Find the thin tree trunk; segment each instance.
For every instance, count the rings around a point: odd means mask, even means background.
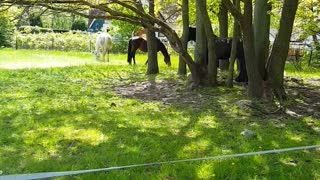
[[[221,1],[220,7],[220,11],[218,15],[219,27],[219,34],[220,38],[227,38],[228,36],[228,13],[227,9],[223,4]]]
[[[209,18],[206,6],[206,0],[197,0],[196,3],[198,4],[197,6],[199,9],[201,17],[200,17],[204,23],[205,31],[207,39],[208,47],[208,65],[207,76],[208,84],[212,85],[216,85],[217,81],[217,66],[216,61],[217,63],[215,52],[215,48],[214,41],[215,41],[210,19]]]
[[[234,62],[235,64],[237,45],[239,40],[240,34],[240,28],[239,23],[235,17],[234,20],[233,31],[232,46],[231,53],[229,61],[230,62],[228,72],[228,77],[226,83],[227,87],[233,87],[233,82],[234,66]],[[240,0],[234,0],[234,3],[237,9],[240,10]]]
[[[182,5],[182,14],[183,28],[183,32],[181,40],[182,41],[182,45],[185,51],[187,51],[188,40],[189,32],[189,9],[188,5],[189,0],[183,0]],[[184,60],[183,60],[181,56],[179,56],[179,60],[178,73],[180,75],[186,75],[187,71],[186,70],[186,64]]]
[[[256,58],[254,48],[255,50],[254,37],[253,27],[252,20],[252,0],[244,0],[244,13],[241,25],[242,26],[243,36],[243,41],[245,56],[247,72],[248,72],[248,95],[249,97],[258,98],[258,99],[262,98],[263,92],[263,83],[262,78],[260,75],[258,67],[258,62]]]
[[[285,0],[283,5],[283,9],[281,14],[280,25],[278,34],[275,39],[272,49],[271,54],[268,60],[268,64],[270,64],[268,73],[269,77],[270,83],[272,87],[274,95],[281,101],[286,99],[286,94],[283,83],[285,62],[287,57],[287,53],[289,49],[289,44],[291,35],[296,12],[298,7],[298,0]]]
[[[196,40],[195,53],[195,57],[194,59],[196,64],[201,64],[202,66],[206,65],[207,51],[207,41],[205,32],[204,23],[201,17],[201,12],[198,6],[198,3],[196,3],[196,18],[197,16],[196,23]]]
[[[255,49],[256,57],[258,60],[259,71],[263,79],[266,79],[266,71],[265,67],[269,52],[269,46],[270,20],[270,14],[267,12],[271,10],[271,4],[267,1],[269,0],[256,0],[255,4],[254,17],[254,29],[255,45]]]
[[[155,74],[159,73],[159,70],[157,56],[157,50],[156,42],[155,33],[149,29],[147,29],[147,34],[146,32],[147,37],[148,57],[148,63],[147,74]],[[149,14],[152,16],[154,16],[154,0],[149,0]]]

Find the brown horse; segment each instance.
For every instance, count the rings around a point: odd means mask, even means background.
[[[137,50],[138,49],[139,49],[144,52],[146,52],[148,51],[147,46],[147,42],[144,38],[140,37],[133,37],[129,40],[128,47],[128,58],[127,60],[130,65],[131,65],[132,58],[135,65],[136,64],[135,59],[135,54]],[[170,56],[166,48],[162,42],[157,38],[156,37],[157,47],[157,53],[159,50],[163,54],[165,63],[169,66],[171,65]]]

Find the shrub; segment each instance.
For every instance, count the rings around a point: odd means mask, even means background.
[[[72,51],[93,51],[95,35],[91,36],[87,33],[79,32],[75,32],[69,31],[71,32],[63,33],[49,33],[27,34],[21,34],[17,36],[17,48],[20,49],[41,49],[49,50]],[[90,41],[91,43],[91,48],[90,45]]]
[[[79,31],[72,31],[65,33],[55,33],[51,32],[47,33],[24,33],[17,36],[17,49],[41,49],[49,50],[72,51],[93,52],[95,47],[95,42],[97,33],[91,33]],[[126,53],[127,49],[127,40],[122,40],[121,37],[117,37],[120,35],[114,35],[113,38],[113,46],[110,53]]]
[[[36,26],[21,26],[17,29],[22,33],[24,34],[35,33],[42,33],[53,32],[53,30],[48,28],[44,28]]]
[[[29,18],[30,24],[32,26],[44,27],[43,26],[43,24],[40,16],[35,14],[31,14]]]
[[[87,26],[85,20],[82,19],[78,19],[74,21],[71,28],[72,30],[76,30],[85,31],[87,30]]]
[[[12,22],[6,14],[2,13],[0,13],[0,47],[9,47],[13,44],[11,44],[13,38],[14,30],[14,26]]]

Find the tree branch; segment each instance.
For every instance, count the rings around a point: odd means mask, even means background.
[[[240,22],[242,21],[243,16],[239,10],[232,4],[230,0],[222,0],[222,2],[228,10],[233,16],[235,18]]]

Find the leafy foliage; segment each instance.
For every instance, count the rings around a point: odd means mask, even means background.
[[[43,28],[37,29],[28,27],[24,27],[24,32],[28,32],[23,34],[17,35],[16,40],[16,44],[18,49],[40,49],[51,50],[72,51],[93,52],[95,46],[95,42],[97,34],[96,33],[92,33],[80,31],[71,31],[64,33],[57,33],[49,32],[52,30],[44,29],[50,31],[47,33],[31,33],[36,32],[42,31]],[[121,38],[117,38],[117,34],[114,35],[112,34],[114,40],[112,49],[111,50],[112,53],[126,53],[127,49],[127,40]]]
[[[43,27],[43,24],[40,16],[34,13],[32,13],[29,18],[30,24],[32,26],[34,26]]]
[[[3,12],[0,12],[0,47],[8,47],[12,46],[12,42],[14,31],[14,25],[12,21],[10,20],[10,16],[7,14]]]
[[[28,34],[41,33],[53,32],[53,30],[48,28],[46,28],[35,26],[20,26],[18,29],[18,31],[24,34]]]
[[[318,1],[309,1],[305,0],[307,1],[302,1],[299,5],[296,18],[295,27],[301,35],[301,39],[304,39],[311,35],[320,34],[320,2]]]
[[[75,32],[69,31],[71,32],[63,33],[54,33],[22,34],[18,36],[17,37],[17,48],[20,49],[46,49],[66,51],[85,51],[89,52],[93,50],[94,46],[95,34],[91,35],[88,33],[79,32]]]
[[[127,50],[127,43],[130,38],[139,30],[141,29],[141,27],[124,22],[116,20],[112,20],[112,25],[116,27],[115,29],[110,31],[111,34],[113,34],[114,38],[113,38],[115,42],[115,46],[112,48],[115,48],[117,52],[126,52]]]
[[[87,25],[85,20],[81,19],[78,19],[74,21],[72,25],[71,30],[75,30],[86,31],[87,29]]]

